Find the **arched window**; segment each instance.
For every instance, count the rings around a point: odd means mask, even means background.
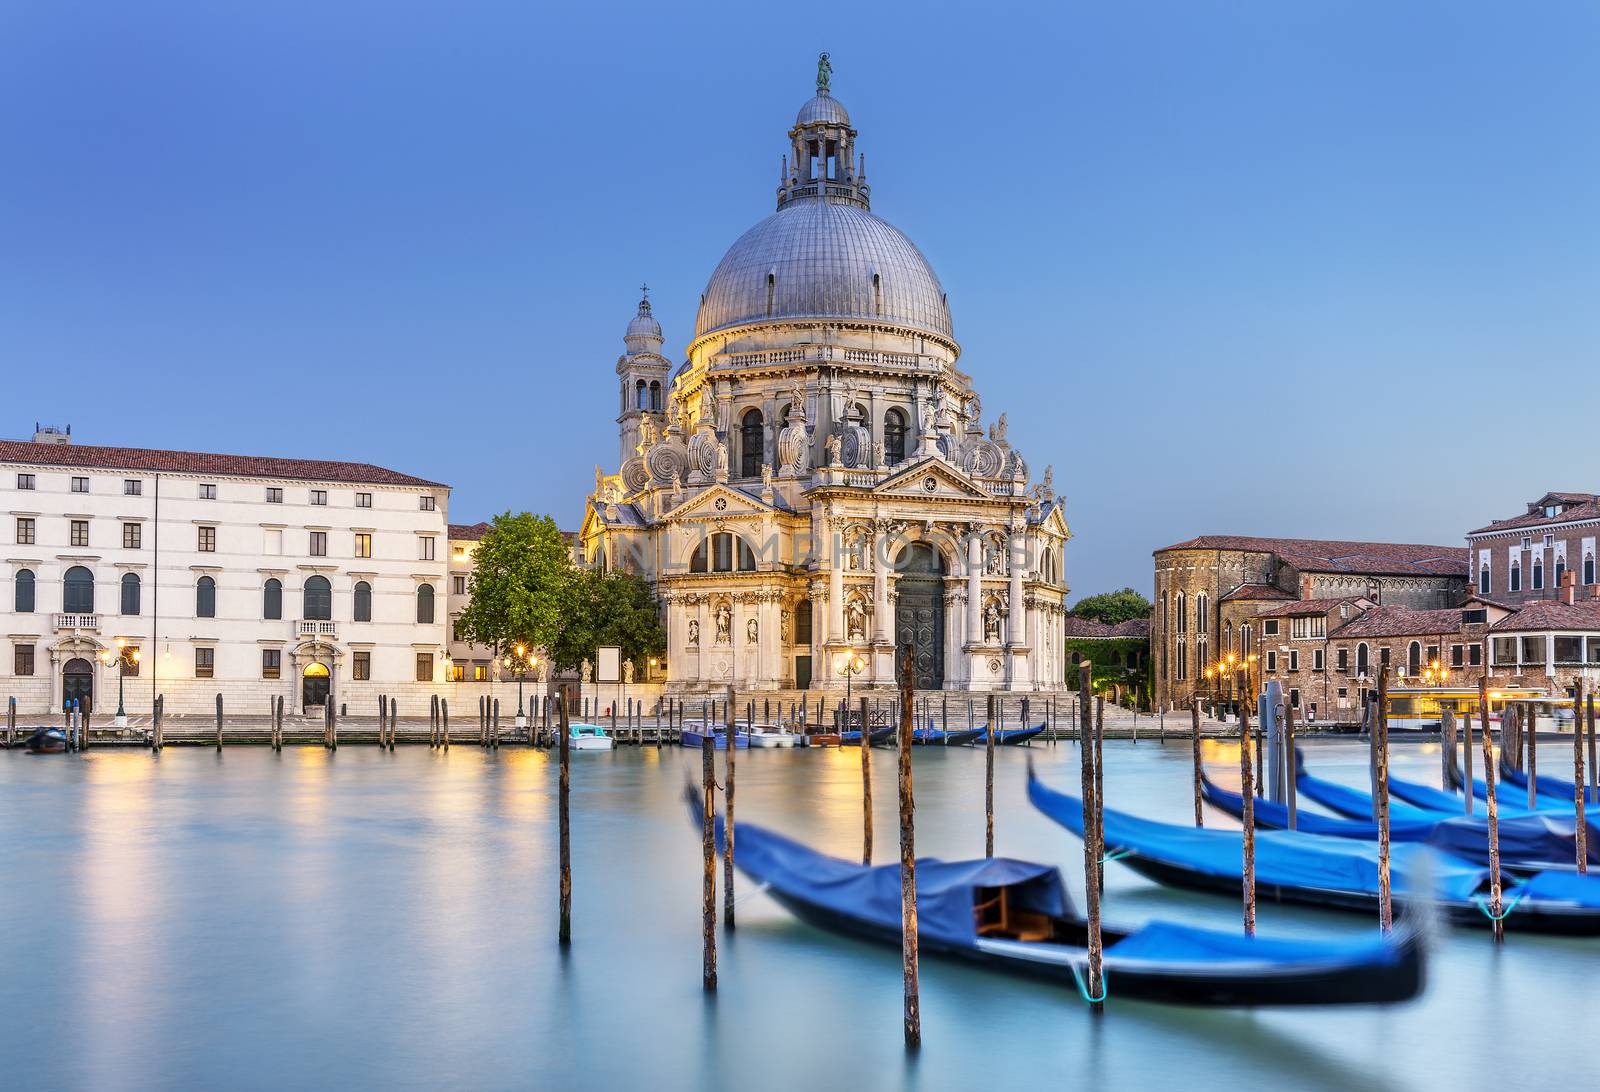
[[[86,567],[74,566],[67,570],[64,576],[64,586],[63,609],[66,613],[81,614],[94,614],[94,577]]]
[[[1544,566],[1542,556],[1537,556],[1533,559],[1532,566],[1532,589],[1539,590],[1543,588]]]
[[[1590,553],[1585,556],[1583,564],[1583,581],[1587,586],[1596,583],[1596,560],[1594,554]]]
[[[214,579],[209,576],[203,576],[196,582],[196,618],[214,618],[216,614],[216,587]]]
[[[1407,660],[1408,674],[1415,675],[1420,674],[1422,658],[1420,642],[1412,641],[1408,647]]]
[[[887,465],[894,465],[904,461],[906,442],[906,416],[899,408],[891,408],[885,414],[883,428],[884,458]]]
[[[660,381],[652,381],[650,385],[650,409],[654,412],[659,413],[663,411],[662,388]]]
[[[1480,568],[1478,585],[1479,595],[1487,595],[1490,593],[1490,569],[1487,564],[1483,564]]]
[[[332,613],[331,592],[331,584],[324,576],[314,575],[306,580],[303,587],[303,607],[302,614],[304,620],[331,620]]]
[[[1196,630],[1203,635],[1208,632],[1208,605],[1206,596],[1202,594],[1196,597]]]
[[[33,613],[35,609],[35,591],[36,587],[35,574],[30,569],[22,569],[17,572],[15,579],[15,613]]]
[[[434,620],[434,589],[431,584],[424,583],[418,586],[416,597],[416,620],[418,624],[431,624]]]
[[[1565,557],[1557,557],[1554,566],[1554,582],[1553,586],[1559,589],[1566,571]]]
[[[1224,624],[1223,631],[1223,653],[1233,652],[1233,641],[1234,637],[1232,623],[1230,622]]]
[[[753,551],[743,539],[729,532],[719,532],[711,535],[696,548],[690,559],[690,573],[754,571],[756,567]]]
[[[745,478],[760,477],[764,460],[763,441],[763,417],[759,410],[751,409],[742,414],[740,429],[740,476]]]
[[[1513,592],[1517,592],[1521,590],[1521,569],[1520,562],[1515,560],[1511,562],[1509,570],[1509,590]]]
[[[649,408],[649,398],[646,381],[640,378],[636,383],[636,409],[645,410]]]
[[[268,578],[263,587],[263,600],[262,615],[265,620],[282,620],[282,582],[275,578]]]
[[[365,581],[356,582],[353,595],[353,620],[357,622],[370,622],[372,615],[372,590],[370,584]]]
[[[1186,594],[1179,592],[1175,598],[1177,630],[1179,634],[1187,634],[1188,624],[1186,611],[1187,607]]]
[[[1363,642],[1357,645],[1356,666],[1357,675],[1368,675],[1370,664],[1369,650],[1367,644]]]
[[[125,616],[136,616],[140,614],[141,582],[137,574],[129,572],[123,575],[120,582],[121,592],[121,614]]]
[[[1242,657],[1248,657],[1251,653],[1252,626],[1248,623],[1241,623],[1239,630],[1239,652]]]

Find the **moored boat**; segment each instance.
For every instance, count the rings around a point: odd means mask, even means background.
[[[64,753],[67,749],[67,741],[65,733],[61,729],[49,728],[40,728],[22,742],[22,746],[30,753],[38,754],[51,753]]]
[[[701,748],[705,739],[709,737],[713,739],[715,750],[727,750],[727,728],[723,725],[708,725],[704,722],[696,721],[687,721],[683,724],[680,741],[683,746],[697,749]],[[751,745],[749,730],[741,730],[736,724],[734,735],[736,749],[747,748]]]
[[[894,734],[896,730],[892,727],[885,727],[870,730],[869,745],[880,745],[886,743]],[[841,746],[859,746],[861,741],[861,730],[851,730],[839,733],[839,741]]]
[[[983,734],[984,729],[978,728],[962,730],[948,730],[935,728],[931,726],[913,730],[913,743],[918,745],[959,746],[971,744]]]
[[[775,725],[765,724],[758,724],[750,727],[748,734],[748,747],[768,749],[777,748],[790,748],[796,746],[799,737],[794,733]]]
[[[570,750],[587,751],[608,751],[613,749],[614,741],[599,725],[577,722],[569,724],[568,746]]]
[[[1424,981],[1425,948],[1417,931],[1403,924],[1392,936],[1306,941],[1248,937],[1155,920],[1134,929],[1103,928],[1105,984],[1112,998],[1183,1004],[1231,1006],[1330,1004],[1403,1001],[1418,994]],[[919,953],[957,957],[1000,970],[1082,989],[1087,976],[1086,923],[1072,906],[1057,868],[1004,857],[951,862],[919,857],[916,867]],[[870,866],[825,855],[756,824],[741,823],[734,851],[735,866],[799,919],[826,931],[897,946],[901,943],[900,864]],[[702,798],[692,784],[684,791],[690,819],[697,828],[703,823]],[[716,819],[716,843],[723,845],[723,823]]]
[[[1047,725],[1042,721],[1038,726],[1012,729],[1000,729],[995,732],[995,739],[996,745],[1015,745],[1024,744],[1041,735]],[[984,742],[987,729],[980,732],[977,742]]]

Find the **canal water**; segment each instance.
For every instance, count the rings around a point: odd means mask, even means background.
[[[1588,1085],[1600,942],[1512,935],[1497,952],[1485,928],[1440,935],[1422,999],[1387,1008],[1208,1011],[1118,1001],[1113,981],[1106,1015],[1094,1020],[1075,992],[930,958],[922,966],[923,1051],[909,1060],[901,1047],[899,950],[836,938],[797,923],[760,892],[741,899],[736,934],[720,938],[718,994],[700,992],[700,846],[679,799],[686,777],[699,777],[699,754],[676,748],[573,754],[574,940],[567,954],[556,946],[556,764],[544,751],[345,747],[331,754],[319,748],[88,752],[84,757],[0,753],[0,997],[0,1084],[15,1089],[289,1088],[726,1089],[989,1088],[1465,1089],[1546,1084],[1533,1071]],[[739,753],[736,813],[848,858],[861,852],[861,771],[857,749]],[[1022,793],[1029,754],[1046,780],[1074,792],[1079,778],[1072,744],[1001,750],[996,759],[997,853],[1059,864],[1081,893],[1081,844],[1032,811]],[[927,748],[915,754],[918,852],[948,858],[982,855],[984,753]],[[1188,740],[1105,744],[1107,804],[1178,822],[1191,822]],[[1108,922],[1168,917],[1235,928],[1236,901],[1164,890],[1111,863],[1106,869]],[[1262,934],[1356,934],[1376,927],[1360,916],[1261,905]],[[875,751],[876,859],[898,855],[892,752]],[[1309,758],[1324,775],[1364,785],[1365,750],[1356,742],[1316,742]],[[1437,746],[1399,744],[1395,772],[1437,783]],[[1237,748],[1207,742],[1206,758],[1219,781],[1237,786]],[[1540,768],[1555,771],[1562,755],[1553,745]]]

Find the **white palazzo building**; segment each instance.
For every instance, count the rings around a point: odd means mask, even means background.
[[[687,361],[675,368],[661,352],[665,338],[646,298],[627,328],[618,374],[620,466],[597,474],[579,537],[588,563],[632,571],[654,581],[667,613],[669,686],[686,692],[731,683],[745,690],[843,686],[846,672],[859,663],[858,683],[891,684],[897,675],[897,648],[913,647],[917,687],[977,690],[1055,688],[1065,678],[1063,547],[1070,535],[1048,471],[1033,485],[1028,464],[1007,438],[1005,414],[984,428],[977,389],[961,365],[948,300],[929,262],[907,237],[873,212],[849,114],[830,91],[825,59],[816,90],[792,126],[774,212],[737,239],[713,272],[702,296]]]

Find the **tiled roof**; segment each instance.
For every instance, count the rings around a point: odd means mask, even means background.
[[[1457,633],[1462,627],[1460,608],[1429,610],[1417,610],[1400,606],[1376,606],[1331,633],[1332,638],[1372,638],[1438,635]]]
[[[1306,616],[1320,614],[1330,614],[1342,605],[1350,605],[1368,601],[1362,596],[1348,596],[1335,598],[1299,600],[1281,605],[1262,612],[1257,617],[1279,617]]]
[[[1468,533],[1473,535],[1514,531],[1537,527],[1583,520],[1600,519],[1600,499],[1590,495],[1552,494],[1552,499],[1574,505],[1555,516],[1547,516],[1541,511],[1530,512],[1523,515],[1493,522]]]
[[[112,469],[122,471],[155,472],[367,484],[445,488],[442,484],[369,464],[331,461],[217,454],[135,448],[36,443],[25,441],[0,440],[0,462],[58,467]]]
[[[1150,631],[1150,623],[1148,618],[1136,618],[1112,625],[1068,614],[1065,619],[1065,633],[1068,638],[1079,639],[1114,639],[1123,638],[1148,639]]]
[[[1530,603],[1494,624],[1490,630],[1499,631],[1581,630],[1588,631],[1600,630],[1600,601],[1589,599],[1567,604],[1558,600],[1543,600]]]
[[[1248,551],[1277,554],[1287,564],[1303,572],[1333,572],[1358,574],[1464,576],[1468,568],[1468,556],[1465,547],[1220,535],[1202,536],[1155,551],[1159,553],[1180,550],[1215,550]]]
[[[1220,601],[1224,602],[1233,601],[1289,600],[1296,598],[1290,593],[1270,584],[1247,583],[1238,586],[1223,595]]]
[[[448,538],[452,540],[480,541],[491,528],[489,523],[480,521],[474,524],[448,524]]]

